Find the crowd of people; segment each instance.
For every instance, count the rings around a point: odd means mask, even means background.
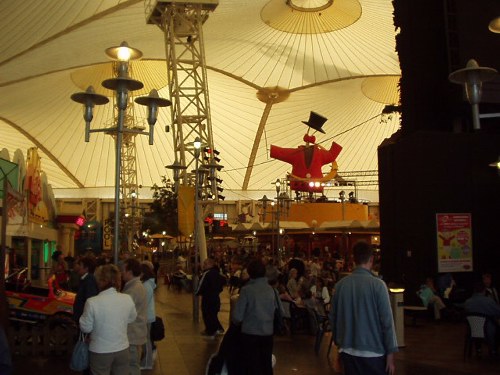
[[[272,358],[273,336],[276,327],[273,319],[277,309],[286,317],[285,306],[290,305],[303,310],[306,314],[311,311],[329,320],[334,332],[334,338],[346,374],[393,374],[395,370],[394,354],[398,349],[387,287],[383,281],[371,272],[374,262],[373,248],[366,243],[361,242],[353,248],[355,262],[358,267],[348,276],[337,282],[339,266],[328,259],[322,262],[317,258],[306,261],[299,255],[277,265],[269,256],[247,262],[239,254],[232,257],[230,263],[230,291],[236,295],[231,308],[231,325],[221,345],[217,359],[220,368],[222,360],[227,364],[227,374],[272,374]],[[237,363],[245,365],[243,373]],[[213,371],[208,374],[218,374],[221,372]],[[293,320],[293,313],[289,312],[289,317]],[[243,349],[235,352],[234,347]],[[359,319],[353,320],[356,315]]]
[[[89,368],[83,371],[83,374],[103,375],[108,374],[139,375],[143,369],[153,369],[156,350],[151,338],[151,327],[156,318],[154,291],[156,287],[156,274],[154,264],[148,260],[141,261],[125,253],[117,266],[111,263],[107,257],[96,257],[91,253],[76,258],[73,262],[73,266],[69,269],[59,250],[53,253],[53,271],[50,277],[55,278],[57,287],[76,291],[73,313],[73,318],[80,332],[87,334],[86,339],[89,343]]]
[[[334,337],[346,374],[377,373],[395,373],[394,354],[397,350],[397,345],[387,286],[377,274],[375,268],[377,255],[370,246],[361,241],[352,248],[354,267],[350,273],[340,274],[343,264],[341,260],[337,261],[330,256],[320,259],[316,257],[306,260],[298,255],[283,262],[275,262],[273,258],[262,256],[267,281],[277,292],[286,317],[294,319],[294,312],[290,312],[288,308],[293,307],[297,315],[297,307],[307,317],[307,311],[313,310],[320,316],[324,317],[328,316]],[[496,356],[499,340],[500,305],[498,293],[492,282],[492,274],[484,272],[481,280],[475,283],[472,294],[457,286],[451,274],[440,274],[435,278],[428,277],[418,292],[423,305],[431,310],[436,320],[441,320],[443,312],[446,318],[452,316],[461,320],[468,314],[481,314],[487,317],[485,332],[490,355]],[[234,254],[229,259],[219,258],[220,273],[227,273],[230,293],[238,295],[244,290],[251,277],[248,270],[248,261],[243,254]],[[359,346],[358,335],[363,335],[365,344]],[[353,293],[358,297],[351,301]],[[352,320],[353,314],[360,319]]]
[[[352,248],[355,265],[352,272],[341,275],[343,261],[333,256],[305,258],[299,254],[284,261],[268,256],[237,252],[225,257],[207,258],[202,264],[195,294],[201,297],[201,311],[205,329],[201,334],[206,339],[213,339],[218,335],[224,335],[218,353],[212,360],[209,374],[220,374],[223,368],[229,374],[272,374],[273,352],[273,337],[276,333],[276,310],[288,322],[287,329],[293,330],[299,320],[307,326],[311,312],[329,322],[333,332],[335,345],[346,374],[377,373],[394,373],[394,353],[398,350],[387,286],[373,271],[375,257],[372,247],[362,241]],[[140,374],[142,369],[152,369],[155,361],[155,346],[151,339],[150,330],[156,316],[154,298],[158,265],[148,260],[141,261],[124,253],[117,267],[109,259],[89,254],[76,258],[70,270],[60,252],[53,253],[53,274],[60,287],[76,290],[74,318],[81,332],[90,334],[90,367],[83,374]],[[492,283],[492,275],[484,272],[482,280],[474,285],[474,294],[460,306],[467,313],[487,315],[486,333],[490,354],[496,355],[500,314],[499,295]],[[442,312],[449,308],[456,284],[450,274],[442,274],[435,280],[429,276],[418,292],[423,304],[431,309],[436,319],[440,319]],[[220,294],[226,286],[231,295],[230,324],[226,332],[219,320]],[[174,273],[183,279],[189,276],[181,263],[177,263]]]
[[[460,288],[455,281],[452,273],[445,273],[438,275],[435,280],[433,277],[427,277],[424,284],[423,283],[417,293],[421,300],[424,307],[431,309],[435,320],[441,320],[442,316],[463,318],[463,315],[480,315],[486,317],[485,326],[485,337],[488,347],[490,355],[494,357],[498,356],[498,347],[500,343],[500,305],[498,292],[493,284],[491,272],[483,272],[480,278],[473,283],[470,294],[464,288]]]
[[[317,257],[308,261],[299,256],[294,257],[285,262],[278,262],[270,256],[260,254],[258,258],[241,253],[236,253],[227,258],[207,259],[204,264],[204,271],[198,292],[202,296],[202,308],[204,321],[207,328],[203,335],[212,338],[223,332],[222,327],[218,325],[216,316],[219,304],[218,296],[222,289],[220,285],[221,275],[225,275],[231,296],[230,313],[230,325],[221,343],[219,351],[210,364],[208,374],[235,374],[264,375],[273,373],[273,336],[284,332],[277,332],[276,315],[287,320],[293,329],[294,319],[302,319],[307,322],[309,310],[314,310],[327,319],[327,308],[331,299],[331,291],[336,279],[336,271],[335,262],[320,262]],[[213,295],[206,296],[206,289],[211,285]],[[206,311],[203,307],[203,303],[210,303],[212,307]],[[213,314],[213,319],[207,316]]]

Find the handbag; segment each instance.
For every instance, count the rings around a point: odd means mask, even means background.
[[[83,371],[89,367],[89,347],[87,341],[87,335],[80,331],[79,337],[76,343],[72,353],[70,364],[70,369],[74,371]]]
[[[161,317],[156,316],[155,321],[151,323],[150,336],[151,341],[158,341],[162,340],[165,336],[165,331],[163,322]]]

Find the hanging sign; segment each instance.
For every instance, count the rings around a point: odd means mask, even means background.
[[[437,229],[437,244],[438,266],[438,272],[473,272],[472,232],[471,227],[471,213],[440,213],[436,215]]]
[[[108,251],[112,249],[113,231],[113,227],[112,222],[109,218],[104,220],[103,231],[103,250]]]

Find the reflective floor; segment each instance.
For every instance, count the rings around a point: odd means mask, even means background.
[[[396,373],[402,375],[427,375],[480,374],[487,375],[500,374],[500,361],[488,358],[485,353],[483,358],[472,357],[464,361],[463,350],[465,326],[461,323],[437,322],[421,320],[414,327],[409,320],[405,328],[405,345],[396,356]],[[193,324],[192,313],[192,296],[184,292],[176,292],[160,284],[156,292],[157,315],[162,316],[166,330],[166,338],[158,343],[158,353],[154,370],[142,372],[146,375],[204,375],[209,356],[216,352],[220,339],[208,341],[199,335],[204,328],[203,323]],[[335,374],[332,368],[330,359],[326,356],[330,335],[324,337],[320,353],[316,356],[313,349],[314,337],[306,333],[276,337],[274,353],[277,359],[274,375],[294,374],[301,375],[324,374]],[[44,358],[36,358],[14,357],[15,370],[14,374],[76,374],[68,369],[69,358],[65,356]],[[222,309],[219,315],[222,324],[227,327],[229,308],[228,291],[221,293],[222,301]]]

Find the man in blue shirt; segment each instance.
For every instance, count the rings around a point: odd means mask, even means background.
[[[247,270],[251,280],[241,288],[240,295],[235,305],[232,315],[232,322],[238,325],[241,324],[241,348],[243,355],[243,360],[247,375],[272,375],[273,328],[274,316],[276,309],[282,309],[274,291],[267,281],[265,265],[259,260],[253,260],[248,265]]]
[[[384,282],[373,275],[371,271],[373,264],[373,251],[371,246],[365,242],[357,242],[353,248],[354,260],[357,266],[352,274],[342,279],[336,284],[330,316],[335,343],[339,349],[340,358],[344,367],[345,375],[386,374],[394,375],[395,370],[394,353],[398,351],[393,318],[387,288]]]

